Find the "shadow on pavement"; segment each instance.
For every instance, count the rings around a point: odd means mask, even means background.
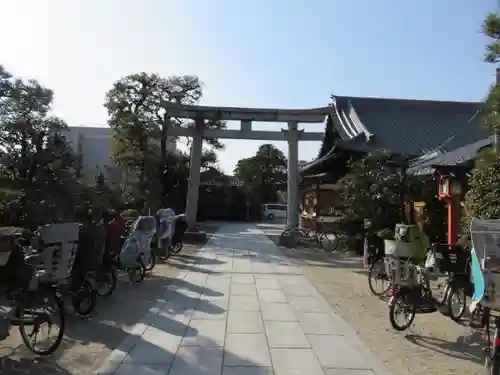
[[[2,356],[0,359],[0,374],[5,375],[32,375],[36,374],[45,375],[70,375],[72,374],[60,366],[52,360],[35,360],[26,358],[22,358],[19,360],[14,360],[7,356]]]
[[[208,265],[217,265],[223,263],[222,261],[215,259],[210,258],[206,258],[194,255],[186,254],[181,254],[172,257],[171,260],[177,261],[181,262],[185,264]]]
[[[203,268],[190,265],[189,264],[172,262],[170,266],[178,269],[179,270],[187,271],[191,272],[207,274],[212,275],[217,275],[221,273],[219,272]]]
[[[418,346],[433,350],[438,353],[461,360],[465,360],[472,361],[479,364],[483,364],[485,357],[484,348],[485,350],[486,345],[478,342],[477,338],[472,337],[468,339],[460,337],[454,342],[427,336],[413,334],[409,334],[404,337],[409,341]]]
[[[103,354],[115,348],[126,338],[132,336],[127,331],[139,321],[158,302],[168,302],[164,299],[167,286],[172,285],[193,294],[217,297],[220,293],[211,289],[199,286],[178,278],[179,272],[176,268],[169,265],[158,265],[153,273],[149,273],[142,284],[130,284],[121,274],[117,289],[112,296],[99,300],[96,309],[96,314],[93,318],[84,320],[78,318],[69,310],[67,316],[65,337],[59,349],[53,356],[35,359],[33,354],[25,348],[20,339],[18,331],[14,329],[8,339],[0,342],[0,375],[33,374],[47,375],[58,374],[78,374],[83,375],[95,373]],[[185,296],[174,289],[168,294],[172,311],[179,313],[187,313],[195,308],[200,311],[210,314],[219,313],[224,310],[208,301],[197,303],[197,299]],[[198,333],[195,329],[187,327],[184,323],[164,314],[156,316],[155,324],[166,333],[193,336]],[[186,245],[180,256],[195,264],[198,257],[195,255],[200,246]],[[158,353],[164,350],[159,348],[155,350],[153,344],[147,343]],[[176,353],[163,353],[162,355],[172,356]]]
[[[220,297],[224,294],[219,292],[211,289],[205,286],[200,286],[192,283],[183,279],[172,279],[169,285],[173,288],[184,289],[203,295],[206,295],[212,297]]]

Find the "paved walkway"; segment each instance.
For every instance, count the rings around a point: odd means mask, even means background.
[[[263,233],[254,226],[246,224],[223,225],[199,254],[185,256],[189,263],[180,278],[172,280],[156,304],[134,328],[131,335],[116,348],[97,373],[109,375],[286,375],[290,374],[319,375],[388,375],[351,329],[331,308],[291,260],[287,259]]]

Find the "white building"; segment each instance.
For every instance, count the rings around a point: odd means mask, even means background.
[[[75,152],[82,155],[83,171],[83,175],[90,179],[101,173],[109,177],[110,173],[116,170],[116,166],[111,157],[112,139],[111,129],[108,127],[88,127],[72,126],[66,134],[66,138],[71,144]],[[170,138],[167,144],[167,150],[174,152],[177,148],[176,138]]]

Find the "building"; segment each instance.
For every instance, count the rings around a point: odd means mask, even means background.
[[[477,102],[453,102],[332,96],[331,113],[326,117],[324,138],[317,159],[301,167],[303,201],[306,211],[314,211],[318,216],[335,214],[337,202],[336,184],[348,170],[348,161],[377,150],[385,150],[392,153],[417,158],[435,151],[456,158],[455,153],[447,154],[471,144],[481,146],[490,135],[482,125],[481,118],[478,114],[484,104]]]
[[[82,155],[83,175],[87,178],[91,179],[101,173],[108,177],[116,170],[116,166],[111,157],[112,139],[111,129],[107,127],[72,126],[65,135],[67,140],[69,141],[76,153]],[[175,151],[177,147],[176,139],[172,137],[167,144],[167,150],[171,151]]]

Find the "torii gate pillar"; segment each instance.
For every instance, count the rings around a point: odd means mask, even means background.
[[[287,176],[288,177],[287,184],[287,227],[290,229],[298,227],[299,215],[299,206],[298,202],[299,198],[299,179],[300,181],[298,166],[299,168],[298,157],[298,153],[299,131],[297,122],[288,122],[288,134],[287,138],[288,146],[288,162],[287,167],[288,171]]]
[[[195,121],[195,127],[191,147],[189,180],[188,187],[186,207],[186,212],[188,224],[188,231],[192,232],[196,231],[196,221],[198,206],[200,179],[200,174],[202,150],[202,146],[204,134],[204,117],[197,117]],[[287,167],[288,171],[287,192],[287,228],[294,228],[298,226],[299,216],[299,185],[300,179],[298,167],[298,148],[299,136],[298,123],[293,121],[288,123],[288,127],[286,139],[288,143],[288,162]]]
[[[195,120],[195,131],[193,137],[191,146],[190,165],[188,188],[186,206],[186,211],[188,226],[188,231],[194,232],[196,229],[196,222],[198,206],[201,166],[202,147],[204,132],[204,117],[197,117]]]

